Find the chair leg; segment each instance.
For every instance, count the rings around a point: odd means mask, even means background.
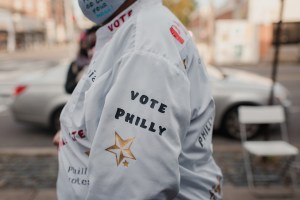
[[[295,167],[293,167],[293,163],[295,162],[296,158],[296,156],[293,156],[289,161],[287,170],[289,170],[290,178],[291,176],[292,186],[293,192],[294,194],[296,190],[297,192],[297,173]]]
[[[289,170],[290,174],[292,183],[292,188],[294,194],[296,190],[297,192],[297,180],[295,170],[291,169]]]
[[[245,150],[243,151],[244,155],[244,162],[246,171],[247,179],[248,186],[250,191],[257,197],[270,197],[275,195],[273,193],[269,193],[258,189],[255,185],[254,171],[253,171],[251,163],[251,155]],[[295,159],[297,157],[293,156],[288,158],[281,169],[277,173],[279,177],[283,177],[288,174],[291,178],[292,184],[290,188],[285,192],[281,194],[280,192],[274,196],[281,195],[284,197],[288,197],[293,196],[295,195],[295,191],[297,191],[297,183],[295,171],[291,170],[292,169],[291,165]]]
[[[291,165],[294,161],[295,160],[295,156],[291,156],[293,157],[288,157],[285,163],[279,171],[278,175],[282,177],[282,175],[283,177],[286,172],[287,171],[290,169]]]
[[[251,164],[250,155],[245,151],[247,150],[243,149],[244,158],[244,162],[246,171],[247,180],[248,186],[251,192],[254,188],[254,184],[253,175]]]
[[[289,175],[291,179],[292,185],[292,189],[295,190],[296,186],[296,181],[294,173],[293,175],[292,165],[296,158],[295,156],[290,156],[292,157],[288,157],[286,161],[283,165],[281,169],[279,170],[279,174],[278,172],[279,177],[285,177],[285,175]]]

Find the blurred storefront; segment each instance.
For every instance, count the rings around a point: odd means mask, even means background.
[[[248,16],[248,20],[259,27],[260,35],[260,54],[261,60],[271,60],[273,57],[273,43],[276,28],[276,24],[279,20],[280,4],[280,0],[250,0],[249,3]],[[299,27],[300,19],[300,11],[299,13],[300,1],[298,0],[284,0],[283,20],[281,39],[282,46],[281,55],[281,60],[286,61],[299,61],[300,51],[299,45],[300,43]]]
[[[23,16],[18,16],[15,18],[15,22],[16,42],[16,48],[19,49],[24,49],[32,47],[45,43],[46,39],[45,34],[45,28],[44,24],[42,20],[35,19],[31,17]]]
[[[73,0],[10,0],[8,1],[0,1],[0,51],[12,51],[22,49],[26,49],[42,45],[48,45],[68,42],[72,40],[74,27],[73,22]]]
[[[214,52],[214,61],[216,64],[247,63],[255,63],[259,61],[259,42],[258,38],[259,36],[257,27],[246,20],[217,20],[216,25],[214,47],[215,45]]]
[[[10,13],[5,10],[1,9],[0,10],[0,51],[4,51],[2,50],[9,51],[14,51],[15,49],[15,31],[12,17]]]

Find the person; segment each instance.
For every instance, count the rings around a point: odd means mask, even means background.
[[[98,26],[94,26],[90,28],[81,33],[80,37],[79,46],[79,50],[77,56],[75,60],[71,62],[67,75],[67,78],[65,84],[65,89],[68,94],[71,94],[75,88],[81,77],[84,72],[84,70],[89,64],[92,57],[95,45],[96,39],[95,31],[100,27]]]
[[[108,200],[125,199],[132,200],[153,199],[162,200],[166,199],[195,200],[222,199],[222,173],[212,157],[212,135],[215,107],[205,67],[188,32],[175,16],[162,4],[161,0],[79,0],[79,5],[87,18],[101,26],[96,32],[97,38],[95,51],[87,72],[79,82],[70,99],[64,108],[61,115],[61,135],[59,149],[59,170],[57,182],[57,196],[59,200],[69,199],[76,200],[94,200],[99,199]]]

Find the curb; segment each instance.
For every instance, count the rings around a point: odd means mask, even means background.
[[[50,147],[52,148],[0,148],[0,156],[57,156],[57,149],[54,147]]]
[[[57,156],[58,152],[57,148],[56,147],[52,147],[44,148],[46,147],[34,148],[29,148],[23,147],[25,148],[0,148],[0,156]],[[213,152],[216,153],[226,153],[224,152],[233,153],[242,153],[242,148],[241,144],[234,144],[236,145],[228,144],[229,145],[224,144],[220,145],[218,144],[214,144],[213,147]],[[292,144],[296,147],[300,150],[300,144]]]
[[[218,144],[214,144],[213,147],[213,149],[215,153],[221,152],[225,153],[223,152],[234,153],[238,153],[243,151],[242,145],[240,144],[227,144],[229,145],[224,144],[220,145]],[[296,147],[300,152],[300,144],[296,144],[290,143],[292,145]]]
[[[57,147],[52,147],[46,148],[42,147],[40,148],[0,148],[0,156],[57,156],[58,152],[56,148]],[[214,153],[222,152],[237,153],[242,152],[242,150],[241,145],[214,145]]]

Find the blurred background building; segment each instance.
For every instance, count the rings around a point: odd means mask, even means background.
[[[256,63],[260,61],[268,61],[272,59],[273,53],[272,43],[273,43],[275,25],[279,20],[280,5],[280,0],[224,0],[217,5],[215,0],[199,0],[199,2],[209,2],[199,7],[191,16],[189,25],[194,34],[195,38],[199,43],[200,47],[208,60],[217,64],[248,63]],[[300,5],[300,0],[284,0],[283,29],[281,39],[283,46],[282,59],[299,61],[300,51],[299,45],[300,39],[300,13],[298,9]]]
[[[11,0],[7,1],[3,0],[0,3],[0,51],[14,51],[20,49],[26,49],[40,45],[62,43],[72,40],[74,32],[74,23],[75,19],[74,17],[73,0]]]
[[[212,63],[219,64],[231,64],[256,63],[262,61],[270,61],[273,57],[273,48],[274,28],[279,19],[280,3],[281,0],[162,0],[179,18],[191,31],[198,44],[204,58]],[[92,23],[85,18],[79,8],[77,0],[0,0],[0,51],[12,52],[18,50],[24,50],[37,47],[41,45],[47,45],[62,44],[76,41],[78,34],[81,30],[92,26]],[[284,45],[281,55],[281,60],[290,60],[299,61],[300,23],[299,0],[284,0],[285,4],[283,19],[283,28],[281,40]]]

